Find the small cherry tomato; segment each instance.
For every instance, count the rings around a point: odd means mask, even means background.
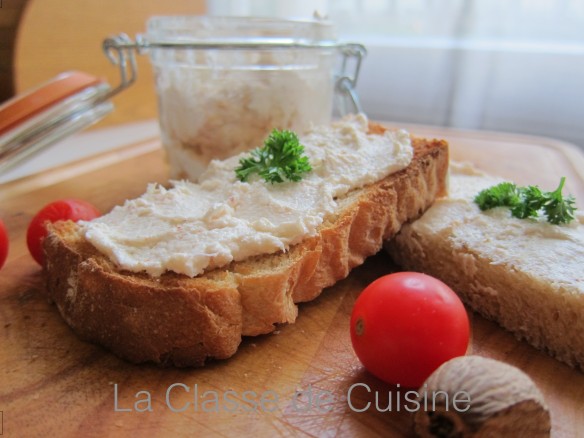
[[[9,248],[9,241],[7,232],[4,223],[0,218],[0,269],[2,268],[6,260],[8,254]]]
[[[45,206],[34,216],[29,225],[27,232],[27,244],[30,254],[42,266],[44,259],[44,254],[42,248],[42,243],[47,234],[45,224],[48,222],[55,222],[61,220],[71,220],[75,222],[81,220],[90,220],[102,215],[95,206],[85,201],[76,199],[62,199],[50,203]]]
[[[458,297],[446,284],[435,278],[424,274],[412,272],[401,272],[380,277],[365,288],[356,301],[351,315],[350,330],[353,347],[358,357],[367,370],[385,382],[411,388],[420,387],[429,375],[443,363],[452,358],[465,354],[469,341],[470,329],[468,317],[464,306]]]

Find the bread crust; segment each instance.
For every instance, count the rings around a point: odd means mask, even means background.
[[[117,355],[131,362],[151,362],[181,366],[202,366],[208,358],[225,359],[236,353],[242,337],[270,333],[278,324],[295,322],[298,311],[296,303],[313,300],[327,287],[346,277],[352,268],[380,250],[383,242],[397,233],[403,223],[416,219],[431,205],[436,197],[445,194],[448,165],[448,144],[442,140],[413,139],[414,159],[407,168],[365,188],[355,190],[339,201],[342,207],[335,216],[327,219],[316,236],[308,238],[286,252],[255,257],[214,270],[194,278],[168,272],[157,278],[120,270],[81,236],[78,226],[71,222],[60,222],[50,225],[44,248],[47,262],[45,268],[49,297],[55,302],[63,318],[82,339],[105,346]],[[378,125],[372,125],[370,130],[377,133],[385,129]]]

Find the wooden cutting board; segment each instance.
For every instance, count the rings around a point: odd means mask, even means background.
[[[148,365],[137,366],[122,361],[101,348],[78,340],[61,318],[55,307],[47,302],[40,268],[29,257],[25,243],[26,226],[34,213],[45,204],[57,198],[78,197],[91,201],[104,211],[143,192],[148,181],[165,181],[167,172],[157,138],[0,186],[0,215],[8,226],[12,244],[9,260],[0,274],[0,412],[5,436],[126,436],[131,433],[156,436],[375,436],[406,437],[412,435],[411,415],[403,407],[403,394],[367,374],[352,351],[349,335],[349,316],[356,297],[370,281],[395,269],[384,253],[375,256],[313,302],[301,305],[298,321],[269,335],[245,339],[235,357],[197,369],[162,369]],[[584,156],[577,148],[548,139],[503,134],[468,132],[409,125],[413,134],[449,139],[452,159],[470,161],[483,169],[526,184],[537,183],[552,189],[562,175],[567,176],[567,189],[584,200]],[[502,360],[525,370],[542,390],[551,409],[554,437],[584,436],[584,374],[558,362],[510,335],[493,323],[471,313],[473,353]],[[374,401],[377,394],[380,409],[393,402],[391,412],[379,412]],[[370,392],[361,384],[352,392],[349,405],[348,390],[356,383],[368,385]]]

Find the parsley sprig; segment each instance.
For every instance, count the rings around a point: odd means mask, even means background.
[[[474,199],[482,211],[501,206],[508,207],[511,211],[512,216],[522,219],[532,217],[538,217],[541,211],[546,217],[548,222],[553,224],[570,223],[574,218],[574,213],[576,210],[574,197],[571,195],[564,197],[562,193],[566,178],[562,177],[556,190],[549,192],[542,191],[538,186],[519,187],[512,183],[508,182],[504,182],[481,191]]]
[[[308,157],[304,155],[304,146],[301,145],[297,136],[294,132],[286,130],[278,130],[274,129],[266,140],[263,147],[255,149],[250,152],[250,156],[240,159],[239,166],[235,171],[237,178],[243,182],[247,181],[251,175],[256,173],[266,181],[270,183],[281,183],[287,181],[298,181],[302,179],[302,175],[312,170]]]

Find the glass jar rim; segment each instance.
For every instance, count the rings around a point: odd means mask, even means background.
[[[290,19],[267,17],[259,17],[183,15],[179,16],[153,16],[147,21],[145,39],[152,44],[163,42],[178,41],[194,43],[204,43],[209,41],[231,43],[238,41],[257,41],[268,40],[274,42],[280,41],[284,44],[314,44],[335,45],[337,40],[336,29],[331,21],[318,19]]]

